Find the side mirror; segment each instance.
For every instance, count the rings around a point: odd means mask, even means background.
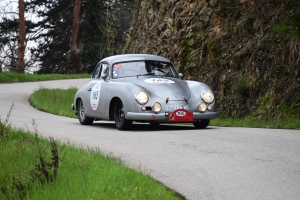
[[[179,75],[180,79],[185,80],[186,80],[184,75],[181,73],[177,74]]]
[[[108,65],[104,65],[101,67],[103,67],[101,75],[101,78],[105,79],[103,80],[107,79],[107,78],[109,74],[109,69]]]

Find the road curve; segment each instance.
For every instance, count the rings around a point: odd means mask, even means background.
[[[79,87],[88,81],[87,79],[51,81],[20,83],[0,84],[0,111],[1,119],[4,120],[11,104],[14,103],[14,108],[10,120],[13,126],[32,130],[32,119],[36,122],[38,131],[41,135],[75,143],[84,147],[98,147],[105,153],[109,153],[120,158],[131,167],[142,170],[169,187],[180,193],[188,199],[222,200],[259,199],[281,200],[285,199],[294,200],[300,199],[300,130],[295,130],[210,127],[204,130],[196,130],[191,127],[162,125],[155,129],[146,124],[134,124],[131,131],[118,131],[113,123],[103,122],[97,122],[90,126],[83,126],[79,124],[78,120],[54,115],[39,111],[29,105],[28,100],[31,93],[40,87],[59,88]]]

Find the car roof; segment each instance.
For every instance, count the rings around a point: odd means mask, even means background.
[[[120,62],[134,61],[143,60],[149,60],[158,61],[167,62],[171,62],[170,60],[161,56],[154,55],[150,54],[122,54],[120,55],[116,55],[107,57],[101,60],[100,62],[107,62],[111,64],[113,63]]]

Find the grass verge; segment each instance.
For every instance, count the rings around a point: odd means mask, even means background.
[[[40,110],[54,114],[66,116],[76,118],[75,111],[71,110],[71,104],[77,90],[76,88],[70,88],[66,90],[60,89],[53,89],[41,88],[34,92],[30,98],[30,102],[32,105]],[[210,125],[213,126],[238,127],[265,128],[275,128],[296,129],[300,129],[300,116],[288,116],[281,119],[277,119],[259,120],[249,116],[242,119],[234,119],[230,118],[226,119],[216,118],[218,119],[211,120]]]
[[[12,106],[5,120],[0,120],[0,199],[29,199],[33,200],[48,199],[54,200],[71,199],[162,199],[185,199],[178,195],[153,179],[148,175],[141,172],[128,168],[118,159],[103,155],[99,150],[85,149],[78,148],[69,144],[62,144],[52,138],[48,139],[38,136],[36,126],[33,120],[34,133],[25,130],[13,129],[9,122],[9,118],[14,106]]]
[[[71,79],[85,78],[89,78],[92,76],[89,74],[24,74],[14,73],[2,72],[4,73],[0,73],[0,83],[4,83],[21,82],[39,81],[52,80]]]
[[[300,116],[296,117],[297,116],[292,116],[281,119],[265,119],[259,120],[249,116],[246,117],[241,119],[234,119],[230,118],[226,119],[217,119],[211,120],[210,126],[214,126],[235,127],[240,127],[259,128],[272,128],[281,129],[279,128],[286,129],[300,129]]]
[[[63,116],[71,117],[73,118],[77,118],[76,114],[75,116],[75,111],[71,109],[71,105],[73,101],[75,94],[77,90],[76,88],[70,88],[66,90],[62,89],[58,89],[52,88],[53,89],[45,88],[41,87],[41,88],[35,91],[31,96],[29,100],[31,105],[42,111]]]

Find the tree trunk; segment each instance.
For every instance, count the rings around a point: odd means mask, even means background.
[[[25,7],[24,2],[24,0],[19,0],[19,27],[20,33],[19,31],[18,49],[18,55],[17,72],[20,73],[24,73],[24,63],[25,45],[25,26],[24,11]]]
[[[80,18],[81,0],[75,0],[75,3],[73,15],[73,21],[72,32],[70,40],[70,47],[72,56],[74,61],[74,65],[76,69],[76,73],[80,73],[80,70],[82,66],[81,56],[80,58],[79,50],[77,47],[77,42],[79,30]]]

